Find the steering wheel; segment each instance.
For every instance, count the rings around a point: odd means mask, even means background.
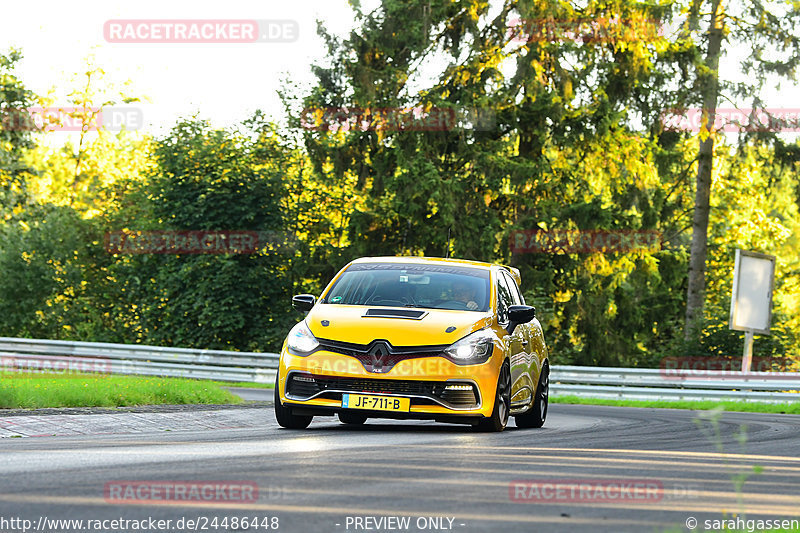
[[[416,303],[413,299],[405,297],[401,297],[398,299],[392,299],[384,298],[377,296],[370,299],[366,304],[367,305],[375,304],[378,305],[396,305],[401,306],[416,305]]]
[[[465,302],[458,300],[441,300],[434,303],[435,307],[440,309],[459,310],[468,310],[468,306]]]

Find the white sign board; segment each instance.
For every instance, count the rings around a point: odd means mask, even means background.
[[[737,249],[735,259],[735,265],[730,314],[730,329],[741,331],[749,331],[759,334],[770,334],[770,328],[775,268],[775,256]]]

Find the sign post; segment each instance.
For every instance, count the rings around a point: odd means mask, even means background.
[[[750,371],[752,360],[752,355],[754,340],[754,334],[753,330],[747,330],[745,334],[744,349],[743,353],[742,368],[742,372],[745,373],[751,372]]]
[[[745,340],[742,363],[742,372],[749,372],[751,366],[754,337],[756,333],[770,335],[770,329],[775,268],[775,257],[761,253],[737,249],[736,252],[729,325],[730,329],[745,332]]]

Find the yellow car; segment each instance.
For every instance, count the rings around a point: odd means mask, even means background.
[[[444,422],[466,423],[486,431],[503,431],[510,415],[515,417],[516,427],[542,427],[547,414],[549,363],[541,325],[535,317],[535,309],[524,304],[517,268],[465,260],[410,257],[359,258],[343,268],[326,287],[318,301],[314,295],[303,294],[293,297],[293,306],[309,314],[291,330],[282,347],[276,380],[274,409],[278,423],[286,428],[305,429],[315,416],[337,416],[345,424],[362,424],[369,418],[431,419]]]

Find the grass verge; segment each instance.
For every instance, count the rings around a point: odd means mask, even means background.
[[[213,382],[187,379],[131,376],[95,376],[84,374],[49,376],[45,374],[33,374],[28,376],[0,374],[0,408],[91,407],[105,407],[168,404],[221,404],[242,403],[240,398],[221,388],[219,384]]]
[[[550,395],[550,403],[636,407],[649,408],[664,408],[694,410],[711,410],[717,408],[721,408],[726,411],[739,412],[751,412],[793,414],[800,414],[800,402],[791,404],[775,404],[755,402],[741,402],[693,401],[689,400],[683,401],[620,400],[586,398],[566,395],[562,396],[554,396]]]
[[[91,407],[108,407],[165,404],[236,404],[244,401],[221,387],[272,388],[272,383],[219,382],[187,379],[151,377],[77,374],[49,376],[45,374],[32,374],[28,376],[0,373],[0,408]],[[665,408],[695,410],[709,410],[722,407],[725,411],[800,414],[800,402],[793,404],[773,404],[753,402],[677,401],[621,400],[585,398],[574,396],[550,396],[551,403],[619,406],[649,408]]]
[[[274,388],[274,383],[270,382],[270,383],[241,382],[222,382],[216,381],[212,383],[214,383],[221,386],[235,388],[257,388],[270,389]]]

